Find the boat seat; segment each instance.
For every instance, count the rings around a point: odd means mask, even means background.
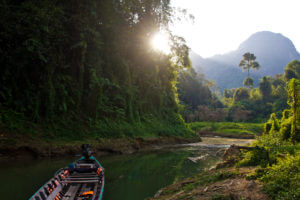
[[[89,163],[77,163],[75,166],[75,168],[94,168],[95,166],[95,164]]]
[[[88,178],[95,177],[99,177],[99,175],[94,172],[92,173],[83,173],[85,174],[79,173],[75,173],[68,176],[68,178],[77,178],[84,177]]]
[[[97,171],[97,168],[72,168],[74,169],[69,169],[70,173],[76,172],[80,173],[84,173],[95,172]]]

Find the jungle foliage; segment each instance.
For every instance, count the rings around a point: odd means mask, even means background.
[[[5,0],[0,2],[0,64],[0,126],[2,130],[16,132],[45,132],[44,136],[81,138],[90,134],[102,137],[109,137],[138,136],[141,132],[145,134],[166,135],[191,135],[191,131],[186,127],[180,115],[175,86],[178,71],[189,66],[188,57],[188,48],[185,44],[184,39],[171,34],[168,30],[168,25],[172,20],[173,11],[168,0],[136,0],[116,1],[106,0],[100,1],[94,0],[88,1],[70,0],[66,1],[50,0],[35,1],[31,0],[21,1]],[[149,43],[150,37],[162,28],[168,32],[172,41],[172,53],[168,55],[153,51]]]
[[[300,93],[299,81],[292,77],[288,84],[288,104],[290,108],[283,111],[282,118],[278,120],[275,113],[271,114],[270,119],[264,124],[264,134],[256,141],[251,145],[256,147],[255,149],[244,154],[238,164],[240,166],[260,166],[263,170],[258,170],[255,176],[265,183],[265,191],[274,199],[288,199],[295,200],[300,198],[300,179],[299,175],[300,167],[300,159],[299,155],[300,151]]]
[[[183,86],[179,85],[179,98],[185,109],[181,112],[184,118],[188,122],[206,121],[217,122],[221,122],[225,121],[232,122],[256,122],[261,123],[267,121],[269,115],[273,112],[278,116],[281,117],[281,112],[289,106],[286,103],[288,97],[287,84],[284,78],[284,75],[278,75],[274,77],[263,77],[260,82],[258,88],[247,88],[243,87],[239,88],[225,89],[222,95],[219,93],[212,91],[208,85],[200,85],[195,83],[191,86],[184,85],[180,79],[178,84],[182,84]],[[181,91],[181,87],[185,89]],[[208,89],[203,90],[204,87]],[[190,88],[196,88],[193,90]]]
[[[300,78],[299,71],[300,65],[298,60],[294,60],[287,65],[285,69],[285,73],[274,76],[264,76],[260,81],[257,88],[253,88],[251,84],[251,78],[250,76],[243,81],[247,83],[245,87],[226,89],[221,93],[212,81],[206,79],[203,74],[196,74],[192,69],[181,71],[179,74],[178,85],[177,83],[180,103],[185,107],[181,111],[181,113],[186,122],[208,121],[221,122],[225,121],[234,122],[256,122],[261,123],[267,121],[269,115],[273,112],[280,118],[282,115],[282,111],[288,107],[286,103],[288,99],[288,81],[293,78],[299,80]],[[261,66],[255,61],[255,55],[247,53],[250,58],[244,58],[240,64],[243,69],[249,71],[253,64],[255,70]]]

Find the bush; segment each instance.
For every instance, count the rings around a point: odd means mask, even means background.
[[[266,149],[262,148],[261,148],[257,146],[254,150],[249,151],[243,155],[244,158],[237,163],[237,165],[238,167],[243,166],[255,166],[259,165],[263,167],[266,167],[269,163],[270,162],[269,157],[269,153]]]
[[[269,165],[276,164],[279,153],[281,155],[294,155],[297,150],[297,146],[293,144],[289,141],[285,141],[281,139],[281,134],[278,132],[274,132],[269,134],[264,134],[264,135],[258,138],[258,140],[253,143],[252,142],[252,146],[256,146],[257,148],[244,154],[242,159],[238,162],[237,166],[256,166],[261,165],[259,166],[265,167]]]
[[[296,200],[300,199],[300,152],[295,156],[289,155],[284,160],[280,160],[278,164],[268,168],[267,172],[261,179],[265,184],[264,189],[273,199],[278,200],[285,199],[292,200]]]

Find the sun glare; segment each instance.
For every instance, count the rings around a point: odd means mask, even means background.
[[[153,48],[166,54],[170,53],[169,38],[167,35],[167,34],[160,32],[156,33],[152,38],[151,43],[153,47]]]

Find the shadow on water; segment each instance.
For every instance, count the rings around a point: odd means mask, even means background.
[[[105,175],[106,181],[103,200],[141,200],[154,195],[159,189],[172,183],[177,180],[197,173],[214,165],[220,158],[216,156],[216,152],[225,145],[188,145],[179,147],[167,148],[145,153],[139,153],[128,155],[117,155],[101,157],[97,158],[105,168]],[[38,160],[25,160],[14,162],[5,162],[0,164],[0,194],[8,197],[8,199],[17,200],[27,199],[41,186],[60,168],[65,166],[77,158],[68,157],[68,158]]]

